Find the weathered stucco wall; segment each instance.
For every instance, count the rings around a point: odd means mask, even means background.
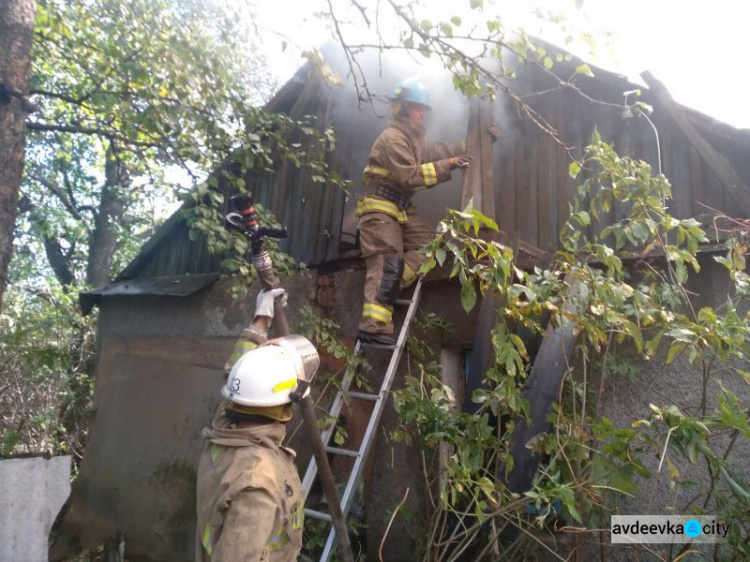
[[[54,555],[66,553],[80,546],[93,547],[124,530],[128,560],[181,561],[194,559],[193,540],[195,513],[195,471],[202,444],[199,433],[208,423],[220,399],[219,389],[224,377],[222,368],[242,328],[252,321],[258,287],[252,286],[245,300],[232,300],[226,283],[217,283],[189,297],[115,297],[106,300],[101,307],[99,334],[100,355],[97,370],[95,403],[97,411],[80,475],[75,481],[70,506],[63,518],[60,537],[52,551]],[[297,277],[284,283],[289,294],[289,319],[294,320],[297,311],[315,296],[315,277]]]

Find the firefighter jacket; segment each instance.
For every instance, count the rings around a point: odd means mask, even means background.
[[[369,212],[379,212],[392,216],[402,223],[409,221],[407,211],[412,196],[419,191],[430,188],[451,178],[451,171],[448,158],[463,152],[463,143],[441,144],[425,144],[425,130],[423,125],[408,118],[400,116],[392,119],[388,127],[376,140],[371,150],[364,172],[363,181],[365,188],[365,197],[358,202],[356,213],[358,217]]]
[[[291,562],[296,560],[302,545],[303,518],[303,500],[300,481],[294,462],[295,452],[280,444],[285,435],[285,425],[275,423],[258,425],[250,428],[237,428],[224,415],[221,407],[210,429],[204,429],[205,446],[199,463],[197,489],[197,529],[196,562],[249,562],[264,561]]]

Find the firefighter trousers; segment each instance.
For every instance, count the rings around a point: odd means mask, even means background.
[[[400,290],[412,284],[417,278],[417,273],[424,261],[424,256],[416,252],[435,237],[435,229],[415,214],[410,214],[406,223],[400,223],[395,217],[382,213],[366,213],[360,217],[359,225],[362,254],[366,261],[366,273],[363,310],[359,330],[369,333],[393,334],[394,328],[392,320],[394,306]]]

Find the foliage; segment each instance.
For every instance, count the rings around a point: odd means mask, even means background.
[[[271,113],[260,107],[275,85],[264,59],[256,54],[256,34],[247,34],[248,8],[221,0],[176,2],[172,0],[68,2],[44,0],[38,5],[31,99],[39,108],[29,124],[29,146],[22,208],[25,212],[23,246],[41,242],[51,266],[61,283],[101,285],[126,264],[178,197],[189,202],[185,214],[193,229],[207,237],[210,249],[219,254],[242,242],[239,236],[231,241],[223,228],[224,194],[247,191],[247,182],[267,180],[281,159],[308,168],[314,181],[346,185],[336,174],[329,174],[325,158],[335,141],[332,130],[322,130],[308,116],[295,119]],[[230,257],[227,272],[249,273],[248,264]]]
[[[77,305],[78,295],[59,289],[46,293],[24,293],[15,289],[7,293],[6,307],[0,322],[0,435],[0,454],[7,455],[31,453],[71,454],[76,464],[80,461],[85,443],[92,410],[93,386],[93,374],[90,370],[94,351],[94,318],[81,318]]]
[[[304,167],[313,182],[347,190],[351,183],[329,167],[327,157],[336,147],[336,135],[331,127],[320,129],[308,115],[296,120],[282,114],[269,114],[262,110],[246,115],[246,134],[236,136],[240,146],[232,152],[230,165],[221,168],[185,197],[186,205],[181,213],[191,228],[191,236],[205,236],[210,252],[224,257],[221,266],[224,273],[235,275],[245,283],[250,283],[256,274],[246,258],[249,247],[247,239],[239,233],[225,228],[224,217],[227,195],[248,192],[252,194],[253,184],[270,182],[280,162],[288,162],[297,167]],[[295,270],[297,265],[289,256],[278,251],[278,244],[273,238],[264,237],[264,247],[272,256],[276,271],[283,276]],[[271,213],[259,205],[255,205],[260,226],[281,228]]]
[[[105,284],[114,270],[122,268],[164,215],[180,184],[189,190],[236,147],[235,137],[246,114],[270,92],[271,82],[261,60],[254,56],[238,27],[238,20],[217,2],[140,1],[124,3],[107,0],[72,2],[45,0],[39,2],[35,36],[31,98],[38,108],[29,123],[28,148],[21,209],[25,214],[20,245],[38,254],[40,245],[61,284]]]
[[[654,176],[648,164],[620,156],[595,134],[583,160],[571,168],[572,175],[584,174],[569,219],[561,234],[562,248],[549,266],[525,273],[514,266],[512,249],[478,235],[480,229],[498,229],[495,223],[470,207],[462,212],[449,210],[436,239],[424,249],[427,259],[423,273],[439,265],[452,265],[450,276],[461,282],[461,302],[468,311],[476,304],[476,291],[497,296],[497,324],[492,335],[496,364],[486,373],[487,385],[472,396],[482,406],[475,416],[457,411],[427,351],[417,354],[419,377],[410,377],[394,401],[405,425],[394,433],[398,439],[413,439],[406,427],[414,428],[427,451],[447,445],[451,451],[444,469],[439,501],[433,504],[432,529],[424,559],[452,559],[467,548],[476,559],[490,559],[497,534],[511,523],[532,534],[534,525],[543,528],[561,505],[562,515],[582,531],[604,527],[622,499],[666,477],[672,490],[695,488],[693,473],[702,467],[706,473],[703,486],[686,503],[655,507],[683,514],[713,514],[733,525],[726,552],[733,560],[746,558],[750,487],[733,451],[750,445],[747,402],[721,381],[748,375],[737,367],[750,360],[750,316],[740,312],[747,304],[747,274],[736,268],[738,241],[729,241],[729,257],[716,259],[725,266],[735,287],[723,306],[695,309],[686,286],[692,272],[699,271],[698,248],[707,239],[695,219],[678,219],[668,214],[669,183],[662,175]],[[564,379],[560,400],[548,418],[553,431],[526,444],[544,459],[532,489],[519,496],[507,491],[505,476],[514,467],[509,444],[515,420],[528,414],[521,394],[531,358],[517,330],[521,325],[542,336],[544,316],[552,326],[571,325],[578,336],[575,360]],[[652,415],[620,427],[604,415],[602,397],[612,376],[643,377],[632,368],[635,361],[647,362],[658,357],[664,363],[660,373],[678,360],[695,367],[679,376],[697,372],[703,391],[699,404],[651,404]],[[617,208],[620,219],[606,229],[596,226],[601,212]],[[503,545],[508,560],[520,555],[525,547],[523,540]],[[458,520],[465,528],[447,543]],[[710,395],[714,384],[721,388],[717,396]],[[671,554],[678,558],[686,549]]]
[[[10,280],[10,304],[3,318],[2,351],[4,397],[13,405],[3,410],[4,452],[70,452],[77,461],[82,453],[91,406],[93,317],[82,318],[77,310],[78,290],[107,283],[112,273],[123,268],[164,215],[180,170],[188,188],[234,148],[233,134],[243,123],[243,109],[261,101],[267,76],[257,58],[249,55],[229,16],[217,3],[156,1],[123,3],[106,0],[83,2],[38,1],[30,97],[37,109],[29,120],[25,172]]]

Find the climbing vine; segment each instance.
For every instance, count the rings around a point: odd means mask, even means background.
[[[664,175],[655,175],[647,163],[620,156],[596,134],[582,161],[571,165],[570,176],[581,180],[569,217],[561,232],[561,247],[547,266],[523,272],[515,263],[513,249],[486,236],[499,226],[476,210],[449,211],[435,240],[424,249],[427,259],[422,274],[443,265],[461,285],[461,303],[468,313],[476,305],[478,295],[495,298],[497,322],[492,334],[495,363],[485,374],[485,385],[471,396],[480,408],[474,415],[458,411],[426,350],[412,356],[421,367],[394,399],[405,425],[394,432],[397,439],[418,439],[427,452],[447,444],[451,453],[440,468],[439,495],[432,505],[428,537],[421,546],[424,560],[457,560],[468,555],[473,560],[518,560],[527,549],[545,550],[551,558],[566,559],[541,539],[544,528],[570,531],[571,551],[581,552],[583,541],[600,540],[600,529],[608,529],[611,514],[628,513],[630,497],[649,498],[649,514],[714,515],[731,527],[726,541],[703,553],[717,560],[744,560],[750,555],[750,486],[739,458],[750,446],[747,397],[750,321],[747,311],[748,277],[743,268],[747,233],[738,228],[727,233],[724,254],[712,258],[725,268],[728,289],[724,302],[702,305],[690,282],[707,262],[698,252],[709,240],[700,222],[676,218],[669,211],[671,188]],[[531,415],[523,391],[533,360],[533,342],[551,329],[570,327],[576,335],[575,348],[548,420],[552,429],[524,444],[542,460],[531,487],[522,493],[509,492],[507,478],[515,466],[510,446],[516,424]],[[654,385],[666,375],[700,389],[700,396],[652,394],[651,405],[630,419],[614,418],[618,406],[612,403],[612,390],[619,384]],[[689,545],[642,545],[666,560],[676,560],[688,553]],[[605,228],[599,223],[604,212],[620,217]],[[653,503],[659,485],[669,489],[658,505]]]

